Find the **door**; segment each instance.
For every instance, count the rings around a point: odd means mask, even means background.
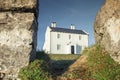
[[[71,54],[74,54],[74,46],[71,46]]]
[[[76,45],[76,54],[80,54],[82,49],[83,48],[79,45]]]

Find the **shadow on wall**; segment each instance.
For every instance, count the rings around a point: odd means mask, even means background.
[[[37,18],[34,18],[34,20],[30,29],[28,29],[32,31],[31,32],[33,33],[32,38],[33,41],[28,45],[31,45],[32,49],[32,52],[31,50],[29,60],[30,62],[34,60],[35,60],[36,56],[36,52],[37,42],[37,34],[38,26],[37,28],[38,25]],[[33,29],[35,31],[32,32]]]
[[[38,27],[39,21],[38,23],[39,11],[39,1],[41,0],[37,0],[37,4],[35,9],[34,10],[34,20],[29,30],[31,30],[31,33],[33,29],[34,30],[33,33],[32,40],[33,40],[29,45],[33,46],[32,47],[32,51],[30,53],[29,62],[30,62],[34,60],[35,60],[36,56],[36,52],[37,44],[37,35]]]

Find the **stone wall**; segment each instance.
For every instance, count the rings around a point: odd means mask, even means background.
[[[104,4],[98,13],[96,17],[95,23],[94,25],[95,35],[96,43],[100,45],[108,51],[113,59],[118,62],[120,63],[120,0],[106,0]]]
[[[13,80],[17,78],[19,70],[23,67],[28,65],[30,60],[34,60],[35,56],[36,49],[37,43],[37,25],[38,27],[37,18],[37,0],[0,0],[0,80],[7,80],[11,79]]]

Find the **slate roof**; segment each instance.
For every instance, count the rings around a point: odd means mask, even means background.
[[[89,33],[87,33],[82,30],[78,30],[74,29],[75,30],[71,29],[62,28],[54,27],[50,27],[52,33],[53,32],[59,32],[68,33],[81,34],[87,35]]]

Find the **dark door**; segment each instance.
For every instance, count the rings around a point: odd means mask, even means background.
[[[71,54],[74,54],[74,46],[71,46]]]

